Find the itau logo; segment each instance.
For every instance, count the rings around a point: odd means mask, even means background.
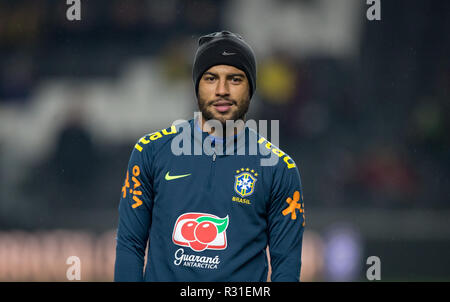
[[[221,250],[227,247],[226,231],[229,221],[228,214],[224,219],[211,214],[201,213],[186,213],[179,216],[175,224],[172,238],[173,242],[177,245],[190,247],[194,251],[199,252],[206,249],[217,250]]]

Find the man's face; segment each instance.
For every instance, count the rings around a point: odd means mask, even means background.
[[[245,73],[239,69],[228,65],[216,65],[207,70],[202,76],[199,82],[198,93],[198,105],[204,119],[205,120],[215,119],[219,121],[224,125],[226,120],[244,120],[246,114],[248,110],[250,101],[249,92],[249,83]]]

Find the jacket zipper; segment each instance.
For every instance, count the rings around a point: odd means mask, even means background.
[[[212,183],[212,181],[215,175],[215,169],[216,153],[214,149],[214,152],[212,156],[212,159],[210,172],[208,182],[208,190],[211,189]]]

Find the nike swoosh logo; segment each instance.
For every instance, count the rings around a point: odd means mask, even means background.
[[[236,55],[235,54],[237,53],[229,53],[225,51],[221,54],[224,56]]]
[[[172,180],[184,177],[186,177],[192,174],[176,175],[169,175],[169,172],[167,172],[165,176],[165,180],[169,181]]]

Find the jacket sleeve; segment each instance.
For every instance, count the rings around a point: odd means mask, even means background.
[[[300,281],[301,260],[303,233],[305,225],[305,218],[302,186],[299,172],[296,166],[289,168],[283,162],[275,166],[274,178],[272,183],[271,200],[269,207],[268,220],[269,251],[272,270],[271,281],[278,282],[296,282]]]
[[[121,192],[119,207],[119,220],[116,241],[116,256],[114,274],[114,281],[143,281],[143,275],[144,259],[151,221],[151,215],[153,203],[153,199],[152,180],[150,172],[151,162],[150,150],[151,144],[143,148],[138,143],[132,151]]]

